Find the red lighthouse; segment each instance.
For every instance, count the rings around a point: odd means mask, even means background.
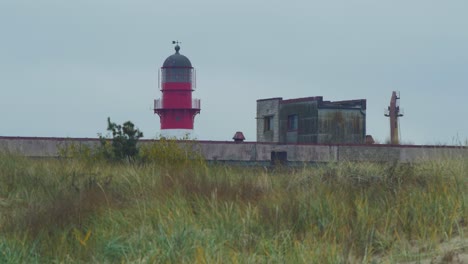
[[[161,130],[161,136],[171,138],[178,138],[193,137],[193,132],[195,115],[200,113],[200,99],[192,99],[192,93],[195,88],[195,72],[189,59],[183,55],[179,53],[180,47],[177,42],[173,42],[175,45],[175,54],[171,55],[165,60],[161,69],[161,86],[162,98],[154,100],[154,113],[158,114],[160,118]]]

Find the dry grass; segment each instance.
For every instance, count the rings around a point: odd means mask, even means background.
[[[124,262],[163,263],[170,262],[205,263],[222,262],[243,263],[272,262],[305,263],[393,263],[434,258],[439,245],[456,237],[463,242],[467,219],[467,168],[464,160],[447,160],[418,164],[386,164],[348,163],[332,164],[273,172],[260,168],[241,168],[221,166],[209,166],[198,159],[189,158],[189,153],[181,151],[164,156],[153,145],[146,151],[147,163],[111,164],[100,161],[60,160],[32,160],[5,155],[0,158],[0,230],[4,235],[0,240],[0,262]],[[453,261],[458,257],[448,249],[440,256],[441,261]]]

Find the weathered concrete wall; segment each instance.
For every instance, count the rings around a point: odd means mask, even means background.
[[[468,158],[468,147],[453,147],[449,148],[442,146],[434,146],[430,147],[420,146],[418,147],[412,147],[404,148],[400,149],[399,161],[406,162],[414,162],[431,160],[443,158],[441,159],[452,159],[461,157]]]
[[[199,151],[208,161],[254,162],[263,163],[271,161],[271,152],[287,152],[287,159],[291,162],[322,162],[357,161],[386,162],[398,161],[405,162],[417,162],[427,160],[432,160],[442,158],[468,158],[468,147],[432,146],[402,146],[380,145],[304,145],[269,143],[249,142],[240,143],[217,141],[199,141],[189,144]],[[8,137],[0,137],[0,152],[9,152],[31,157],[58,157],[60,149],[70,144],[74,144],[78,146],[88,146],[93,147],[100,144],[98,139],[80,138],[30,138]],[[152,140],[143,140],[141,144],[147,144],[152,142]],[[182,140],[179,144],[185,144]]]
[[[257,160],[256,148],[256,144],[234,144],[226,142],[208,142],[206,143],[198,144],[200,151],[204,157],[208,160],[226,160],[253,161]]]
[[[279,105],[282,98],[273,98],[269,99],[265,99],[257,100],[257,142],[279,142]],[[265,128],[265,118],[270,118],[271,122],[271,129]]]
[[[64,149],[67,145],[74,144],[79,147],[85,145],[90,147],[94,147],[99,144],[99,140],[92,138],[38,138],[30,137],[32,138],[18,137],[0,137],[0,151],[22,155],[30,157],[55,157],[59,155],[61,149]]]
[[[393,146],[384,146],[380,147],[362,145],[358,147],[353,146],[349,145],[344,145],[342,146],[338,146],[338,150],[337,152],[338,156],[338,160],[343,161],[370,161],[374,162],[395,161],[399,159],[401,148]]]
[[[334,144],[345,143],[357,144],[364,143],[366,134],[365,127],[365,110],[359,109],[319,109],[318,114],[318,118],[319,122],[318,127],[318,135],[317,142],[323,144],[336,143]]]
[[[301,101],[295,103],[285,104],[281,104],[280,108],[279,119],[280,124],[279,127],[279,142],[286,143],[313,143],[317,142],[317,135],[318,127],[317,123],[318,109],[318,105],[317,101]],[[288,123],[288,118],[292,115],[296,115],[298,119],[297,129],[292,131],[291,132]]]

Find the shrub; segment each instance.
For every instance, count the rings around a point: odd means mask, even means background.
[[[71,158],[89,162],[95,162],[105,160],[109,161],[134,160],[138,157],[138,152],[139,150],[137,144],[139,139],[143,137],[143,133],[136,128],[132,122],[128,121],[121,125],[114,124],[108,117],[108,126],[107,130],[112,132],[112,138],[103,136],[99,133],[99,139],[100,145],[95,147],[77,143],[69,143],[65,144],[59,148],[59,156],[65,158]]]
[[[111,121],[109,116],[108,120],[108,126],[107,130],[112,132],[111,146],[109,149],[109,139],[100,135],[100,139],[102,148],[104,156],[109,160],[113,160],[134,159],[138,154],[138,150],[137,145],[139,138],[143,137],[143,133],[137,129],[135,127],[133,123],[129,121],[125,122],[122,126],[112,122]]]

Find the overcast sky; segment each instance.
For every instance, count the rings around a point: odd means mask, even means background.
[[[243,131],[248,141],[256,141],[256,99],[275,97],[292,98],[314,96],[323,96],[325,100],[367,99],[367,133],[382,142],[389,138],[389,121],[383,114],[393,90],[399,90],[405,115],[400,121],[402,142],[421,144],[456,144],[468,139],[468,0],[339,0],[263,1],[243,0],[231,1],[209,0],[186,1],[88,0],[72,1],[54,0],[0,0],[0,136],[96,137],[98,132],[105,133],[107,116],[119,124],[130,120],[145,133],[145,138],[153,138],[159,134],[159,116],[152,114],[153,100],[161,96],[158,86],[158,71],[166,57],[174,53],[171,40],[181,40],[181,53],[190,59],[197,72],[197,89],[192,96],[202,100],[202,110],[195,120],[195,130],[200,140],[230,140],[236,131]]]

